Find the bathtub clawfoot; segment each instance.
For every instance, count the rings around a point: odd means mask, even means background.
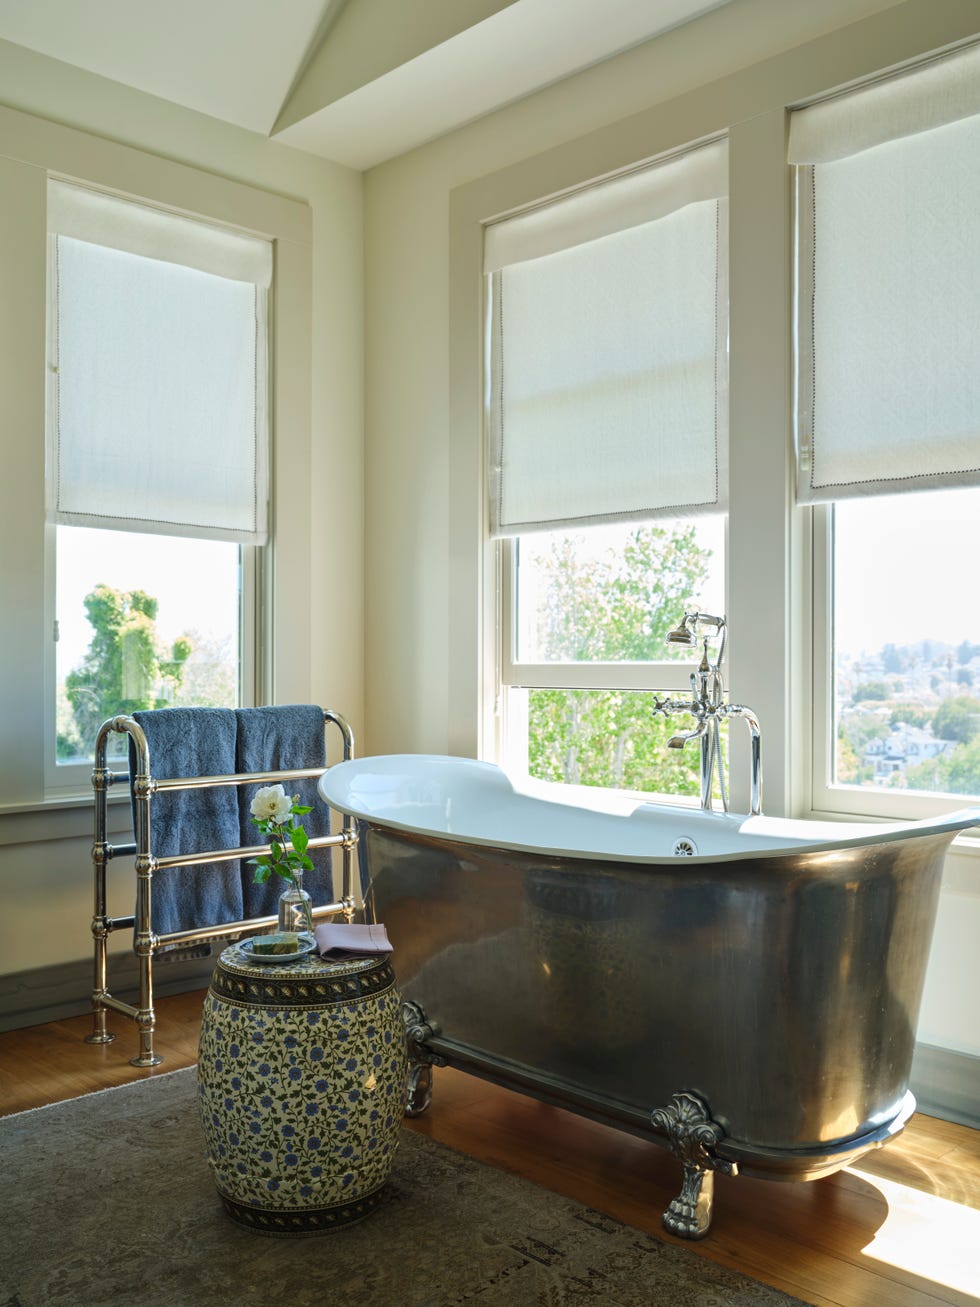
[[[733,1176],[737,1174],[736,1163],[717,1157],[712,1150],[724,1133],[722,1127],[712,1119],[705,1101],[695,1093],[684,1091],[673,1096],[668,1107],[655,1109],[651,1115],[652,1126],[667,1135],[669,1148],[683,1164],[683,1180],[681,1192],[669,1205],[662,1219],[665,1229],[679,1237],[690,1239],[701,1239],[708,1233],[712,1217],[715,1170]]]
[[[439,1033],[437,1027],[428,1022],[422,1009],[418,1004],[404,1000],[402,1010],[406,1034],[408,1065],[406,1089],[405,1116],[415,1117],[424,1113],[431,1103],[432,1091],[432,1066],[445,1065],[444,1059],[425,1048],[425,1040]]]
[[[422,1115],[430,1106],[432,1094],[432,1065],[410,1062],[408,1068],[405,1107],[405,1116],[412,1118]]]

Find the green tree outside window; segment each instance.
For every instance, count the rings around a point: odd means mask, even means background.
[[[571,536],[557,537],[543,566],[545,597],[540,607],[537,642],[545,661],[630,662],[664,661],[666,635],[684,610],[698,607],[697,596],[707,577],[711,552],[698,545],[694,529],[644,524],[630,531],[623,549],[597,558],[585,556]],[[696,742],[683,750],[667,750],[667,738],[690,729],[694,720],[654,718],[651,713],[652,694],[643,691],[536,689],[528,691],[528,762],[530,775],[543,780],[671,794],[699,794],[699,754]]]

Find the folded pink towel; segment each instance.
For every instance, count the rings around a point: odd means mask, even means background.
[[[316,927],[315,934],[319,955],[326,959],[338,959],[388,953],[393,951],[383,924],[364,924],[326,923]]]

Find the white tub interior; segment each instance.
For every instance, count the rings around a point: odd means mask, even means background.
[[[564,786],[526,780],[515,781],[494,764],[450,756],[405,754],[367,757],[331,766],[319,783],[320,794],[331,807],[379,825],[467,842],[577,858],[601,857],[610,860],[653,861],[682,856],[715,860],[778,855],[785,850],[825,850],[964,829],[980,823],[980,808],[967,808],[940,818],[901,823],[825,822],[717,812],[646,802],[604,790],[584,799],[581,787],[570,794]]]

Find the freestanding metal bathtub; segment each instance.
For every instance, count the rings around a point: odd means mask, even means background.
[[[708,1233],[714,1172],[800,1180],[828,1175],[898,1133],[916,1107],[907,1083],[945,851],[956,833],[980,822],[980,807],[930,821],[900,824],[823,823],[717,813],[610,798],[603,811],[518,791],[498,767],[466,759],[406,754],[365,758],[331,767],[319,784],[328,804],[359,819],[366,912],[388,926],[405,1007],[410,1063],[408,1111],[428,1106],[432,1065],[449,1064],[667,1145],[684,1164],[683,1188],[663,1217],[672,1232],[694,1239]]]

